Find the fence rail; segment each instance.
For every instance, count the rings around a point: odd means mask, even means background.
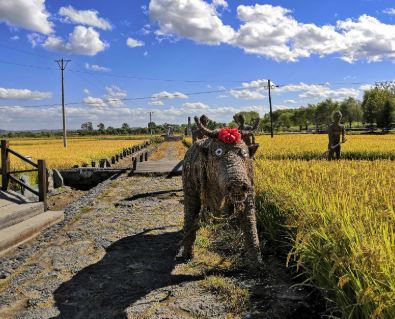
[[[47,211],[47,198],[46,175],[46,167],[45,160],[40,159],[37,164],[34,162],[13,150],[9,146],[9,140],[1,140],[1,164],[2,186],[2,190],[9,190],[9,182],[12,181],[27,189],[31,192],[39,197],[39,201],[44,203],[44,211]],[[38,192],[12,175],[13,174],[31,172],[35,172],[36,170],[38,173],[38,182],[39,190]],[[12,154],[19,158],[23,161],[35,167],[35,169],[22,170],[16,171],[11,171],[10,166],[10,154]]]

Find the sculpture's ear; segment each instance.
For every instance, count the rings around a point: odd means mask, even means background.
[[[252,144],[248,146],[249,150],[250,157],[253,157],[255,154],[259,146],[259,144],[255,143],[257,144]]]
[[[194,143],[194,145],[201,156],[202,156],[204,160],[207,160],[208,156],[208,150],[209,152],[208,144],[203,142],[205,142],[205,140],[199,140]]]

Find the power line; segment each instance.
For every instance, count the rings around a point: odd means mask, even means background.
[[[53,70],[57,70],[59,69],[51,68],[36,66],[28,65],[16,63],[11,62],[3,61],[0,60],[0,63],[2,63],[14,65],[26,67],[35,68],[44,69]]]
[[[76,71],[74,70],[76,72],[105,76],[113,77],[128,78],[142,80],[159,81],[172,82],[176,82],[197,83],[235,83],[246,82],[250,82],[253,80],[189,80],[179,79],[181,80],[173,79],[154,78],[144,77],[138,77],[134,76],[120,75],[101,73]]]
[[[76,75],[83,79],[83,80],[87,82],[98,89],[107,94],[109,94],[110,93],[100,88],[87,80],[78,74],[74,71],[70,71],[72,72]],[[93,78],[97,80],[101,83],[106,87],[108,86],[101,81],[92,75],[91,75]],[[79,65],[79,64],[74,61],[74,63],[78,66],[83,69],[83,67]],[[134,105],[140,107],[140,106],[135,103],[131,102]],[[125,104],[125,106],[131,107],[130,106]]]
[[[198,95],[216,93],[244,90],[258,89],[261,88],[267,89],[267,85],[257,85],[259,86],[241,87],[229,89],[226,89],[207,91],[187,93],[183,94],[182,93],[178,94],[172,94],[159,97],[152,97],[154,96],[146,97],[131,98],[117,99],[108,99],[102,101],[103,103],[107,102],[116,101],[131,101],[151,99],[154,100],[163,100],[176,97]],[[74,105],[78,104],[91,105],[95,105],[99,103],[95,102],[90,102],[72,102],[64,104],[66,105]],[[35,107],[54,106],[58,106],[62,104],[45,104],[47,105],[42,105],[20,106],[23,107]],[[344,84],[359,84],[378,83],[376,82],[360,82],[356,83],[341,83]],[[299,86],[294,84],[289,84],[285,85],[277,85],[274,87],[295,86]],[[330,85],[335,85],[339,83],[326,83],[325,85],[329,86]],[[310,86],[315,85],[319,85],[323,86],[323,84],[305,84]],[[8,107],[0,107],[3,108],[10,108]]]
[[[74,70],[69,69],[65,71],[67,71],[79,73],[83,73],[91,75],[97,75],[115,77],[127,78],[143,80],[159,81],[176,82],[201,83],[206,82],[206,83],[213,82],[219,83],[223,82],[224,83],[228,82],[231,83],[250,82],[257,81],[255,80],[233,80],[229,81],[223,80],[225,81],[217,80],[184,80],[166,79],[156,78],[138,77],[122,75],[108,74],[101,73],[89,72]],[[305,84],[310,86],[315,85],[320,86],[343,85],[357,85],[375,83],[379,83],[383,81],[377,81],[373,82],[371,81],[369,82],[349,82],[327,83],[321,83]],[[58,70],[53,68],[48,68],[10,62],[0,60],[0,63],[2,63],[20,66],[34,68],[53,70]],[[298,86],[301,84],[279,84],[278,87],[289,86]],[[102,83],[100,80],[96,79]],[[387,82],[392,82],[391,80]]]
[[[50,57],[46,56],[40,55],[33,53],[18,49],[10,47],[0,44],[0,46],[6,48],[17,51],[32,55],[45,58],[50,59],[51,59]]]

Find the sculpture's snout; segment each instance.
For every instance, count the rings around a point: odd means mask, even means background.
[[[241,181],[233,181],[228,183],[227,188],[231,201],[235,203],[244,201],[246,198],[248,193],[251,192],[252,188],[248,183]]]

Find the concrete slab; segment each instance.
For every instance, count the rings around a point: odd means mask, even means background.
[[[19,244],[28,240],[37,235],[41,230],[59,222],[64,219],[64,213],[60,211],[47,211],[22,222],[7,228],[1,230],[0,235],[0,254],[4,253],[8,250]]]
[[[12,203],[6,206],[0,207],[0,230],[10,226],[23,221],[36,215],[44,212],[44,206],[42,202],[34,202],[30,203],[24,203],[20,204]]]
[[[0,207],[2,207],[10,205],[14,203],[16,204],[20,204],[27,203],[31,202],[31,201],[22,195],[12,191],[4,191],[0,190]]]
[[[170,161],[155,161],[139,162],[138,161],[136,170],[133,171],[134,174],[156,174],[161,175],[165,174],[180,175],[182,174],[182,165],[183,161],[176,160],[172,160]]]

